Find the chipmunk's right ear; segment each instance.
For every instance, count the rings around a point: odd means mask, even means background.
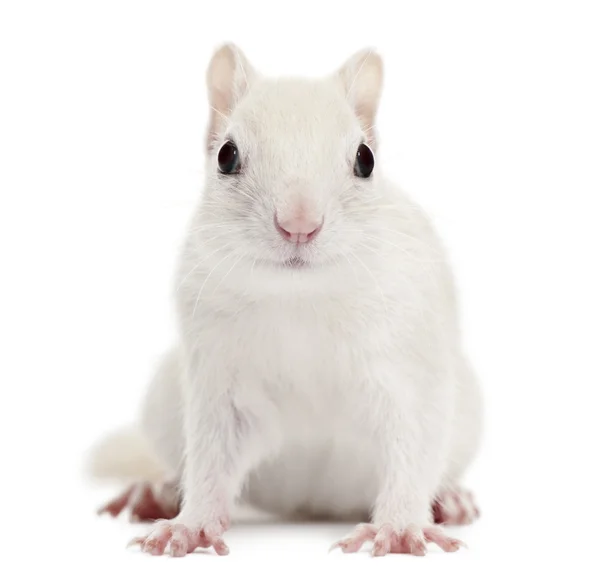
[[[371,48],[365,48],[348,59],[338,72],[339,77],[342,81],[347,98],[367,135],[369,144],[374,147],[375,141],[375,122],[383,85],[383,61],[381,56]]]
[[[240,100],[248,91],[256,76],[255,71],[241,50],[235,44],[229,43],[220,47],[213,55],[208,68],[206,78],[209,101],[211,107],[208,134],[208,148],[210,148],[218,137],[231,114]]]

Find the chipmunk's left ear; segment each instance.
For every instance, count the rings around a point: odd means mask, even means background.
[[[351,56],[338,71],[338,75],[342,82],[348,99],[369,139],[374,141],[374,127],[383,85],[383,61],[380,55],[370,48],[366,48]]]
[[[206,80],[210,105],[210,123],[208,133],[208,148],[216,141],[226,122],[237,105],[250,89],[257,75],[255,70],[239,47],[232,43],[228,43],[221,46],[213,55],[206,74]]]

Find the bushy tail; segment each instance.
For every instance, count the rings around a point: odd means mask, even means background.
[[[88,455],[87,472],[92,479],[100,481],[127,481],[131,482],[140,481],[159,481],[164,478],[164,471],[158,461],[140,430],[134,426],[117,430],[104,438],[91,448]]]

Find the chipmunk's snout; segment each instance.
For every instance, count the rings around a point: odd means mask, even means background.
[[[304,214],[298,214],[288,218],[280,218],[276,213],[274,216],[274,223],[277,230],[284,239],[295,244],[301,244],[310,242],[316,237],[322,228],[323,224],[323,218],[319,221],[314,218],[308,217]]]

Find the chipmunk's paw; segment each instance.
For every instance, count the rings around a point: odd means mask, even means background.
[[[372,556],[383,556],[389,553],[400,553],[424,556],[427,550],[427,543],[435,543],[446,552],[454,552],[464,545],[461,541],[447,536],[440,527],[428,526],[422,529],[414,525],[409,526],[403,530],[397,530],[390,524],[384,524],[379,528],[372,524],[359,524],[353,533],[333,545],[332,549],[339,547],[344,553],[351,553],[359,551],[367,540],[373,542]]]

